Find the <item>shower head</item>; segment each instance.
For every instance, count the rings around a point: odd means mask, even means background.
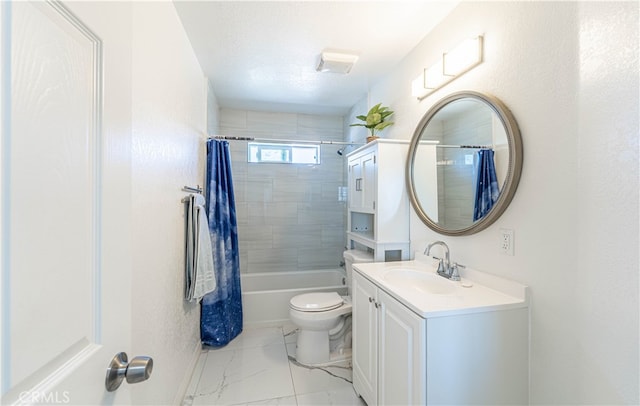
[[[341,156],[343,156],[348,149],[352,147],[360,145],[361,144],[356,144],[350,143],[343,146],[343,147],[338,150],[337,149],[337,154]]]

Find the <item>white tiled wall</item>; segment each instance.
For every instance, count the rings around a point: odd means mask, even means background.
[[[470,155],[473,160],[478,149],[437,148],[439,167],[438,165],[439,187],[447,185],[439,190],[439,215],[440,225],[445,228],[460,229],[467,227],[473,222],[474,204],[476,181],[473,164],[466,163],[466,156]],[[467,113],[464,120],[448,120],[443,128],[443,143],[451,145],[492,145],[492,118],[491,113],[487,108],[473,113]]]
[[[326,144],[321,145],[321,165],[247,163],[247,141],[229,141],[232,157],[232,171],[238,217],[241,273],[289,271],[334,268],[339,266],[345,244],[345,202],[338,201],[339,187],[345,186],[345,158],[335,153],[341,146]],[[220,109],[220,134],[230,136],[293,140],[343,141],[343,116],[320,116],[290,113],[276,113],[228,109]]]

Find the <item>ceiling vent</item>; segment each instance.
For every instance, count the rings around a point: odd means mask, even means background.
[[[316,69],[319,72],[346,74],[349,73],[359,56],[351,54],[336,52],[322,52],[321,54],[319,63]]]

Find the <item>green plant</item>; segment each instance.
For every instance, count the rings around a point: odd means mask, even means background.
[[[375,136],[375,132],[383,129],[395,123],[385,120],[385,119],[395,113],[387,107],[382,107],[380,103],[370,109],[366,116],[360,115],[355,117],[365,123],[354,123],[349,126],[362,126],[367,128],[371,132],[371,136]]]

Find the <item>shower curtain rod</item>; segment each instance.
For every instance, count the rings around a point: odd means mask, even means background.
[[[435,146],[437,147],[444,148],[449,148],[470,149],[491,149],[494,147],[491,145],[484,145],[486,146],[480,145],[440,145],[436,144]]]
[[[260,138],[248,137],[226,136],[214,136],[208,138],[213,139],[221,140],[238,141],[247,141],[270,142],[276,142],[299,143],[321,144],[342,145],[363,145],[365,144],[352,142],[330,141],[324,141],[316,140],[318,141],[306,140],[277,139]]]

